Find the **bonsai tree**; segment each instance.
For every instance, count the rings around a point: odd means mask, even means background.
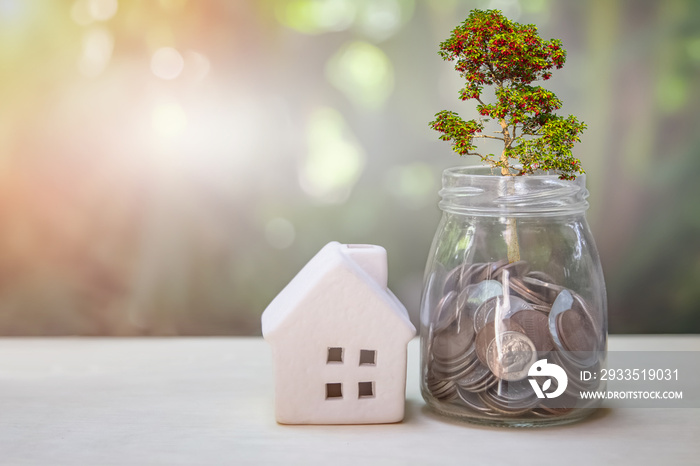
[[[509,20],[498,10],[472,10],[467,19],[453,31],[450,37],[440,44],[439,54],[444,60],[455,61],[455,68],[467,82],[459,92],[461,101],[475,100],[480,118],[465,121],[455,112],[443,110],[437,113],[430,126],[441,133],[440,139],[452,142],[452,149],[461,156],[475,155],[491,167],[499,168],[503,176],[518,176],[531,174],[538,170],[555,172],[563,179],[574,179],[577,173],[584,173],[579,160],[573,156],[572,149],[586,125],[573,116],[564,117],[554,114],[563,105],[554,93],[532,83],[538,80],[549,80],[553,68],[562,68],[567,54],[559,40],[554,39],[547,41],[540,39],[535,25],[523,25]],[[505,238],[508,246],[508,257],[511,262],[519,260],[519,249],[515,221],[512,217],[508,222]],[[499,156],[478,150],[475,139],[489,139],[502,141],[503,147]],[[483,99],[484,86],[492,86],[495,98]],[[485,134],[486,125],[489,121],[496,130]]]
[[[553,92],[530,84],[540,79],[549,80],[553,68],[561,69],[567,56],[558,39],[544,41],[539,37],[536,26],[509,21],[499,10],[472,10],[468,18],[454,30],[449,38],[440,44],[439,54],[443,59],[456,62],[455,68],[467,82],[459,92],[461,100],[476,100],[480,119],[465,121],[455,112],[443,110],[437,113],[430,126],[441,133],[440,139],[452,142],[453,150],[460,155],[475,155],[492,167],[500,167],[502,175],[519,175],[530,174],[537,170],[558,172],[561,179],[574,179],[576,173],[584,173],[579,160],[573,157],[572,148],[587,125],[570,115],[565,118],[554,114],[563,105]],[[473,140],[482,138],[503,141],[503,148],[499,157],[478,151]],[[495,103],[487,103],[481,98],[485,86],[494,86]],[[500,129],[493,134],[484,134],[485,124],[493,119]],[[518,166],[511,164],[511,159],[517,160]]]

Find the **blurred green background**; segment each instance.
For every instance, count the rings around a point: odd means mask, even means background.
[[[416,319],[424,266],[440,214],[436,203],[442,169],[476,161],[458,158],[427,126],[436,111],[450,108],[469,118],[475,112],[456,98],[462,82],[450,64],[437,57],[438,45],[472,8],[498,8],[515,21],[536,24],[543,39],[561,38],[568,53],[567,65],[544,84],[565,102],[561,113],[577,115],[590,126],[575,151],[587,171],[591,206],[587,215],[599,248],[607,282],[611,333],[700,332],[700,2],[693,0],[578,1],[532,0],[450,1],[405,0],[0,0],[0,335],[257,335],[261,311],[313,254],[329,241],[381,244],[388,249],[390,286]]]

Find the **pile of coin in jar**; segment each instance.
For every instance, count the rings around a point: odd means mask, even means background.
[[[549,417],[566,415],[576,407],[586,407],[576,403],[579,391],[597,388],[599,381],[582,382],[578,374],[583,370],[597,371],[604,344],[604,331],[600,319],[580,295],[557,284],[545,273],[530,270],[528,263],[524,261],[509,263],[505,260],[498,262],[463,264],[448,273],[437,307],[432,312],[426,351],[427,367],[425,386],[434,398],[486,416],[525,417]],[[540,359],[561,366],[568,375],[568,384],[562,395],[555,398],[538,398],[529,379],[534,378],[551,393],[556,387],[556,380],[527,375],[531,366]]]

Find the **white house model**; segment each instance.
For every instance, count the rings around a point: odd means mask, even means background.
[[[404,416],[407,350],[407,343],[416,333],[405,308],[387,287],[387,257],[385,248],[372,245],[348,245],[332,242],[321,249],[268,306],[262,316],[262,334],[271,345],[275,369],[275,409],[277,422],[285,424],[363,424],[400,422]]]

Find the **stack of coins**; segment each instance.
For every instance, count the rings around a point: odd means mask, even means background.
[[[437,401],[453,403],[485,416],[526,417],[562,416],[573,410],[579,390],[593,389],[597,382],[581,382],[578,376],[581,370],[597,370],[605,341],[601,317],[596,315],[580,295],[557,284],[545,273],[531,270],[526,261],[510,263],[505,261],[467,264],[456,267],[447,274],[438,304],[432,311],[426,350],[427,371],[426,388]],[[538,398],[528,377],[529,368],[540,358],[563,368],[568,375],[568,385],[563,394],[556,398]],[[546,385],[550,393],[556,389],[556,380],[542,378],[540,385]]]

